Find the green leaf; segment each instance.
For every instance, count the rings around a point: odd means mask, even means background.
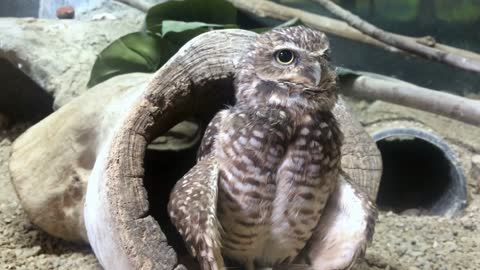
[[[258,34],[265,32],[266,32],[272,29],[271,27],[263,27],[259,28],[250,29],[248,30],[256,33],[260,33]]]
[[[267,26],[271,26],[275,25],[278,21],[269,18],[265,18],[259,17],[241,10],[237,10],[237,23],[241,29],[252,29],[259,28]]]
[[[224,0],[184,0],[182,1],[169,1],[156,5],[149,9],[146,18],[147,29],[154,33],[162,33],[162,21],[169,20],[191,22],[202,22],[208,24],[236,24],[236,18],[237,12],[235,7],[230,3]]]
[[[168,20],[164,20],[162,23],[162,36],[164,36],[170,32],[181,32],[189,30],[192,30],[200,28],[223,28],[224,26],[225,25],[218,24],[214,24],[199,22],[188,22],[180,21]]]
[[[208,29],[204,28],[196,28],[198,29],[185,30],[187,31],[179,32],[168,32],[164,37],[164,39],[168,40],[170,43],[175,45],[176,50],[180,49],[183,45],[195,37],[203,33],[208,32]]]
[[[139,32],[135,32],[124,36],[116,40],[101,52],[93,66],[88,84],[88,88],[117,75],[134,72],[154,72],[162,65],[173,55],[175,51],[172,44],[161,38],[148,34]]]
[[[177,50],[186,43],[195,37],[201,34],[209,31],[209,28],[202,27],[200,28],[193,28],[189,30],[185,30],[181,32],[170,31],[168,32],[164,35],[164,39],[168,40],[171,43],[175,45]],[[222,28],[238,28],[238,26],[236,25],[223,25]]]
[[[272,28],[268,27],[264,27],[251,29],[249,30],[257,33],[261,33],[274,29],[286,27],[300,25],[304,25],[302,21],[301,20],[297,18],[293,18]]]

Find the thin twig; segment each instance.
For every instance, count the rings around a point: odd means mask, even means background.
[[[382,76],[377,76],[364,75],[343,80],[341,89],[343,94],[356,97],[370,99],[376,99],[429,112],[454,119],[476,126],[480,126],[480,102],[470,99],[447,93],[422,87],[395,79],[386,79]]]
[[[425,58],[450,65],[464,70],[473,72],[480,73],[480,61],[476,61],[468,58],[427,46],[419,43],[404,39],[400,36],[383,30],[363,20],[354,14],[342,8],[329,0],[313,0],[320,4],[329,11],[363,33],[376,39],[386,44]]]

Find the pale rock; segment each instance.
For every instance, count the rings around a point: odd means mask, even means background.
[[[143,22],[143,17],[136,17],[128,16],[121,20],[81,21],[75,20],[54,20],[27,18],[0,18],[0,57],[7,60],[30,77],[37,84],[47,92],[54,97],[54,107],[59,108],[75,97],[86,91],[91,70],[98,54],[113,41],[122,36],[140,29]],[[12,78],[4,78],[0,73],[0,80],[4,81]],[[0,92],[0,99],[6,99],[11,97],[3,97]]]
[[[150,78],[151,74],[132,73],[115,77],[94,87],[86,93],[76,98],[26,131],[13,143],[10,170],[12,181],[23,208],[32,222],[50,234],[67,240],[80,241],[87,241],[83,211],[86,186],[99,149],[105,146],[104,141],[108,139],[115,126],[126,110],[121,110],[117,108],[120,101],[122,109],[134,101],[136,96],[142,92]]]

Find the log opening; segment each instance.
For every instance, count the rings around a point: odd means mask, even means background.
[[[382,155],[384,168],[377,198],[377,205],[384,210],[389,210],[399,213],[408,213],[451,216],[459,212],[466,204],[466,180],[462,169],[459,164],[456,156],[447,143],[439,137],[431,133],[416,128],[393,128],[376,133],[373,137]]]
[[[0,92],[0,113],[3,113],[15,122],[22,121],[30,121],[37,122],[53,112],[53,98],[41,87],[30,78],[23,72],[6,59],[0,57],[0,81],[2,81],[2,88]]]
[[[187,149],[166,151],[146,150],[144,161],[144,170],[143,183],[147,192],[149,207],[147,214],[151,216],[157,221],[166,237],[169,244],[175,251],[184,265],[193,265],[194,259],[188,253],[184,245],[181,237],[171,222],[167,212],[167,208],[170,192],[177,181],[191,169],[196,163],[199,141],[192,147]],[[194,100],[202,101],[203,104],[195,104],[192,108],[204,108],[187,113],[186,118],[196,118],[200,124],[203,133],[206,126],[218,111],[234,103],[232,78],[209,82],[209,84],[202,86],[202,90],[193,88],[192,92],[206,91],[211,93],[222,90],[218,95],[213,95]],[[163,133],[153,134],[152,138],[163,135]],[[190,267],[187,269],[194,269]]]

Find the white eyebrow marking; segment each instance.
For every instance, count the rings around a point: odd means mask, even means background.
[[[286,43],[281,44],[283,45],[279,45],[275,47],[274,48],[274,52],[281,51],[279,50],[289,49],[295,51],[304,53],[308,55],[310,52],[307,50],[303,48],[299,47],[293,43],[288,42]]]
[[[303,51],[305,50],[299,47],[295,44],[291,42],[286,42],[274,47],[274,50],[277,51],[282,49],[286,49],[303,50]]]

